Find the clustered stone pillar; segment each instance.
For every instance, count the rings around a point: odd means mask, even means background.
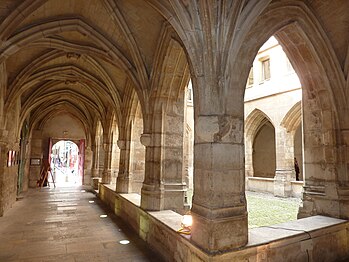
[[[141,141],[146,148],[145,179],[142,189],[142,200],[141,202],[142,208],[149,210],[158,210],[169,209],[174,210],[180,213],[184,212],[184,202],[186,187],[184,180],[183,163],[183,131],[184,111],[180,110],[177,112],[172,110],[169,112],[160,112],[155,115],[155,126],[153,134],[142,134]],[[184,108],[184,102],[182,103],[181,107]],[[156,131],[156,130],[162,130],[162,132]]]
[[[245,171],[246,177],[252,177],[253,175],[253,147],[252,140],[251,138],[246,136],[245,141]]]
[[[98,177],[102,178],[104,169],[105,161],[105,150],[104,146],[103,139],[101,139],[99,140],[98,149]]]
[[[192,236],[192,240],[202,248],[209,252],[214,251],[226,250],[234,247],[246,245],[247,241],[248,230],[245,192],[244,169],[243,120],[243,116],[239,117],[223,115],[219,116],[200,116],[195,119],[195,131],[196,135],[194,149],[194,194],[192,210],[193,219]]]
[[[99,176],[99,164],[98,149],[98,145],[94,144],[93,144],[91,148],[92,150],[93,155],[92,162],[92,173],[91,171],[92,178],[95,178]]]
[[[185,181],[185,177],[183,164],[184,128],[184,101],[180,99],[176,104],[171,104],[171,110],[167,110],[164,121],[163,152],[162,163],[163,175],[162,175],[164,190],[164,208],[174,210],[180,213],[184,211],[185,194],[187,189]]]
[[[160,172],[160,161],[154,157],[154,153],[160,151],[159,146],[157,147],[153,145],[154,138],[152,134],[147,133],[141,135],[141,143],[145,146],[146,150],[145,175],[145,177],[141,191],[141,207],[146,210],[162,210],[164,206],[163,205],[163,187],[160,181],[160,178],[157,178]]]
[[[110,184],[111,182],[112,171],[111,168],[112,147],[112,143],[104,143],[104,153],[105,151],[104,160],[104,169],[102,175],[102,183],[106,184]]]
[[[130,191],[130,183],[131,179],[130,168],[130,164],[131,150],[130,152],[131,141],[129,140],[119,140],[118,139],[117,144],[120,150],[119,172],[118,174],[116,187],[116,191],[120,193],[129,193]]]
[[[100,146],[99,147],[98,143],[92,145],[92,154],[93,152],[92,163],[91,180],[91,184],[94,189],[98,189],[98,184],[101,180],[99,173],[100,170],[99,163],[100,162],[99,155]]]
[[[341,175],[338,176],[341,183],[341,184],[338,188],[339,197],[340,203],[339,201],[340,207],[340,218],[347,219],[348,221],[349,217],[349,163],[349,128],[345,128],[347,129],[345,129],[341,131],[341,135],[343,143],[340,153],[342,154],[341,165]],[[349,127],[349,120],[344,124]],[[349,114],[349,110],[347,110],[346,115],[348,115]]]
[[[276,153],[276,169],[274,181],[274,196],[287,197],[291,196],[292,191],[291,180],[295,180],[294,161],[294,141],[292,132],[287,132],[286,128],[278,125],[275,129],[276,135],[275,133]]]
[[[335,143],[335,136],[336,130],[333,130],[334,114],[330,108],[327,110],[320,110],[316,97],[310,97],[305,91],[303,101],[308,101],[303,104],[303,118],[304,154],[304,177],[303,204],[299,209],[298,218],[306,217],[319,214],[335,217],[348,217],[348,215],[344,216],[341,215],[341,206],[344,202],[339,199],[341,191],[338,182],[338,178],[342,176],[343,171],[338,163],[337,153],[340,153],[340,149]],[[349,191],[345,188],[344,193]]]
[[[111,158],[111,172],[112,174],[111,183],[116,186],[118,174],[119,172],[120,154],[120,150],[117,144],[117,140],[118,134],[113,134],[113,138]]]
[[[91,185],[92,181],[92,162],[93,154],[92,149],[90,146],[86,146],[84,154],[84,177],[83,181],[84,185]]]

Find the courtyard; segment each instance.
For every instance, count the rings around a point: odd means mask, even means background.
[[[284,198],[276,197],[270,194],[261,193],[253,192],[246,192],[248,215],[248,222],[249,228],[254,228],[264,226],[268,226],[290,221],[298,219],[297,218],[298,209],[301,203],[301,199],[295,198]]]

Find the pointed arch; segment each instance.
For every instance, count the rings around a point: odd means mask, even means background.
[[[264,112],[259,109],[255,108],[247,117],[245,121],[245,137],[247,137],[251,139],[252,142],[253,140],[253,139],[258,132],[258,131],[260,128],[262,126],[267,122],[269,121],[273,126],[275,129],[275,126],[272,121]]]
[[[244,21],[239,32],[237,41],[234,41],[231,49],[229,61],[230,65],[227,69],[227,71],[236,73],[228,80],[235,84],[238,84],[237,77],[247,79],[251,64],[261,46],[274,34],[283,48],[299,77],[304,91],[311,97],[316,98],[319,107],[326,110],[331,108],[334,114],[333,125],[339,126],[338,116],[338,108],[342,108],[346,106],[345,96],[343,89],[345,81],[340,65],[332,46],[323,29],[320,23],[307,5],[302,1],[280,1],[269,4],[255,21],[251,23]],[[239,88],[245,90],[246,81],[241,81]],[[236,61],[248,61],[244,67]],[[232,89],[230,92],[237,91]]]
[[[301,101],[299,101],[288,111],[281,122],[281,127],[282,125],[285,129],[286,127],[287,132],[295,132],[301,122],[302,114]]]

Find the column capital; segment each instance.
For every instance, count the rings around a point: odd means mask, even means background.
[[[126,149],[126,140],[118,140],[117,142],[117,146],[118,146],[120,150]]]
[[[164,204],[164,191],[161,187],[161,185],[153,184],[149,184],[143,183],[143,185],[141,191],[141,208],[142,208],[146,210],[154,210],[156,211],[163,210]]]
[[[107,151],[111,151],[112,150],[112,146],[113,144],[109,142],[105,142],[104,144],[103,142],[104,150]]]
[[[151,145],[152,139],[151,134],[147,133],[142,133],[144,134],[141,134],[140,140],[141,144],[147,147]]]

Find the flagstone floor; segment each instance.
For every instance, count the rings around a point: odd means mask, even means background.
[[[98,200],[95,195],[80,187],[72,188],[52,188],[30,189],[23,198],[17,201],[14,205],[0,220],[0,262],[11,261],[33,261],[38,262],[43,261],[86,262],[91,261],[95,262],[102,261],[163,261],[150,248],[146,243],[142,240]]]

